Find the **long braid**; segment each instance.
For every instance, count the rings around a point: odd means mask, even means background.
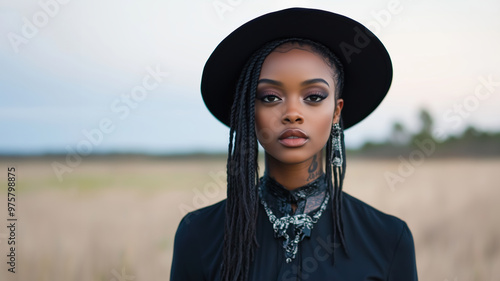
[[[225,232],[223,272],[225,276],[223,274],[223,280],[236,280],[238,273],[242,271],[243,263],[239,257],[249,255],[249,253],[243,249],[244,245],[245,237],[239,241],[237,235],[228,235],[228,230],[233,229],[235,233],[245,235],[245,230],[241,231],[242,221],[242,217],[248,219],[249,213],[247,204],[251,199],[247,201],[248,188],[241,188],[241,193],[236,187],[241,186],[245,186],[245,176],[249,173],[239,173],[245,170],[245,161],[241,161],[242,157],[240,152],[245,150],[246,143],[244,143],[247,133],[243,128],[244,124],[236,121],[247,119],[242,117],[245,113],[245,101],[240,94],[235,96],[231,111],[230,142],[228,154],[227,171],[227,180],[228,184],[227,195],[226,213],[231,215],[226,215]],[[245,92],[249,81],[249,72],[241,74],[237,87],[237,92]],[[245,67],[247,69],[253,67],[254,61],[250,60]],[[235,143],[231,141],[236,138]],[[231,262],[240,259],[238,262]],[[232,279],[231,276],[236,277]]]
[[[343,76],[340,64],[334,55],[322,45],[306,39],[296,38],[288,38],[270,42],[254,53],[244,66],[237,83],[233,103],[231,108],[229,141],[227,165],[227,190],[226,213],[224,236],[223,259],[221,270],[221,280],[226,281],[247,281],[255,250],[259,246],[256,237],[256,226],[259,206],[257,188],[259,184],[258,165],[258,148],[255,130],[255,99],[258,82],[262,65],[265,59],[276,47],[291,41],[311,45],[316,52],[327,58],[331,68],[341,72],[337,77],[337,94],[342,87]],[[332,183],[331,166],[327,162],[327,177],[333,200],[335,214],[339,214],[339,197],[341,185],[343,174],[340,178],[340,185],[336,181],[334,190]],[[335,225],[335,232],[342,232],[340,215],[333,218]],[[343,235],[341,234],[343,244]]]

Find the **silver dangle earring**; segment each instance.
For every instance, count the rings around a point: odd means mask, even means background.
[[[331,134],[332,148],[330,157],[330,161],[333,165],[338,167],[342,166],[343,160],[341,139],[342,129],[338,123],[334,123],[332,127]]]

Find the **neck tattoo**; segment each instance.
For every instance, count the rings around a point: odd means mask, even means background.
[[[318,168],[317,154],[316,156],[315,154],[310,165],[308,168],[308,174],[309,174],[306,180],[308,182],[313,180],[320,176],[321,171]]]

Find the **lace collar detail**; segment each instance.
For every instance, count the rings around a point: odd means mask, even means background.
[[[288,190],[282,185],[274,179],[265,174],[260,178],[262,193],[262,199],[266,201],[267,204],[276,216],[280,217],[285,215],[310,214],[319,208],[324,199],[327,188],[326,181],[326,174],[321,175],[313,181],[305,185],[293,190]],[[292,204],[297,204],[297,209],[293,213]]]

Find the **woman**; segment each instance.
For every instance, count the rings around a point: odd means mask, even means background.
[[[346,167],[343,131],[362,120],[376,108],[388,91],[392,78],[392,67],[389,56],[381,42],[361,24],[343,16],[315,9],[292,8],[264,15],[245,24],[226,37],[216,48],[205,65],[201,88],[205,103],[215,117],[230,127],[230,135],[227,168],[227,199],[188,214],[181,221],[176,234],[171,274],[171,281],[206,280],[389,280],[409,281],[417,280],[413,238],[405,222],[395,217],[383,213],[343,192],[342,187]],[[257,162],[258,141],[265,150],[265,172],[259,179]]]

